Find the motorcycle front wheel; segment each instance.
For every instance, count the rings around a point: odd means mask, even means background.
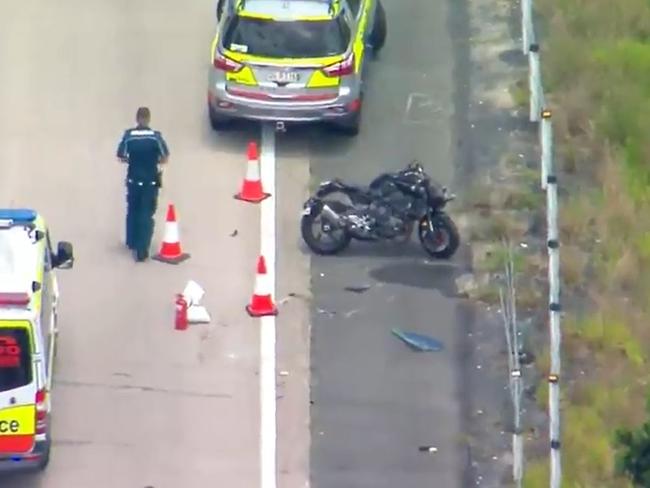
[[[432,230],[429,225],[429,218],[426,216],[421,219],[418,226],[418,235],[422,247],[428,254],[437,259],[448,259],[452,257],[458,249],[460,242],[460,238],[458,230],[455,224],[449,216],[444,213],[436,213],[431,218]]]
[[[348,247],[351,241],[351,237],[345,228],[338,227],[323,218],[321,212],[301,216],[301,234],[304,241],[311,251],[319,255],[334,255],[340,253]],[[327,201],[328,206],[337,212],[344,211],[346,207],[336,202],[331,202]]]

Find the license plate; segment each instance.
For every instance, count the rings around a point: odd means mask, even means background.
[[[299,81],[300,77],[299,73],[291,71],[278,71],[268,75],[268,81],[280,83],[295,83]]]

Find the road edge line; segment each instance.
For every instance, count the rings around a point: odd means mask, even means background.
[[[275,316],[260,317],[260,481],[261,488],[277,488],[277,448],[276,361],[276,320]],[[260,221],[260,253],[266,260],[268,277],[272,295],[275,300],[276,294],[276,168],[275,145],[275,131],[272,125],[263,122],[261,129],[260,176],[264,190],[272,195],[261,202]]]

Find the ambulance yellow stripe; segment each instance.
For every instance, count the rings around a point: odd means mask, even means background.
[[[10,436],[35,435],[35,422],[36,408],[35,404],[6,408],[0,410],[0,436]]]

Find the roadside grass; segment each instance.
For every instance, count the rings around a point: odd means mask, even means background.
[[[529,96],[528,79],[522,79],[518,80],[510,86],[509,91],[514,104],[518,107],[526,107],[529,103]]]
[[[563,318],[563,416],[562,420],[563,488],[629,488],[632,484],[616,474],[614,436],[616,428],[641,426],[650,380],[650,366],[647,361],[650,345],[650,269],[650,104],[650,2],[646,0],[549,0],[536,4],[543,19],[542,65],[545,89],[553,111],[556,164],[560,172],[560,183],[568,196],[562,197],[560,222],[563,289],[563,303],[569,303],[577,289],[583,289],[590,300],[588,310]],[[528,460],[524,487],[533,488],[548,486],[548,457]],[[542,380],[536,390],[537,404],[546,411],[548,387]],[[548,373],[547,348],[537,352],[537,367],[544,374]],[[510,88],[514,99],[524,95]]]

